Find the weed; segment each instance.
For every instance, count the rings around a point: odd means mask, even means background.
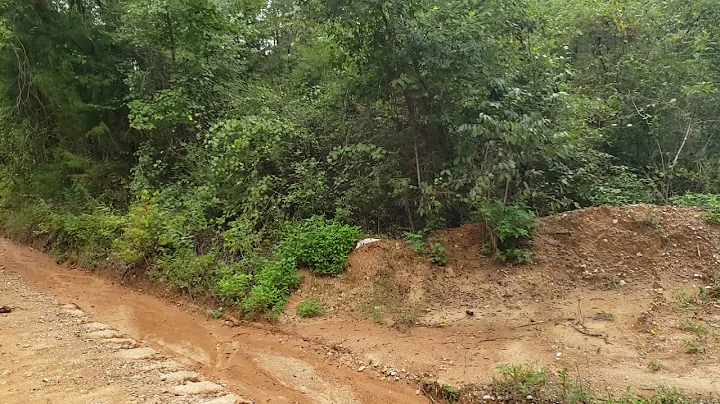
[[[664,368],[663,367],[662,363],[657,360],[653,360],[648,364],[648,368],[653,372],[658,372],[662,370]]]
[[[225,312],[224,308],[221,307],[214,311],[210,311],[206,313],[206,317],[208,318],[219,319],[223,316]]]
[[[517,395],[517,400],[522,400],[528,395],[536,395],[546,384],[548,380],[548,374],[544,368],[537,368],[535,363],[534,364],[514,365],[503,364],[497,367],[502,377],[493,382],[493,390],[504,397],[513,398],[513,395]]]
[[[696,355],[701,354],[703,350],[701,344],[697,341],[693,339],[685,339],[684,338],[683,343],[687,351],[687,353]]]
[[[687,292],[680,291],[673,294],[673,297],[677,305],[681,309],[687,309],[693,307],[696,302],[696,297],[688,294]]]
[[[698,337],[703,337],[708,335],[709,331],[707,327],[703,324],[694,322],[688,320],[682,323],[680,327],[683,331],[695,334]]]
[[[419,255],[423,255],[425,252],[425,239],[424,234],[418,233],[404,232],[404,238],[407,243],[411,245],[413,251]]]
[[[297,287],[299,283],[299,278],[297,277],[295,260],[288,258],[278,260],[265,262],[255,276],[256,283],[252,288],[248,297],[244,298],[241,304],[248,317],[254,317],[259,314],[268,310],[278,312],[282,310],[287,300],[289,293]]]
[[[650,211],[647,215],[639,220],[640,223],[646,225],[656,231],[658,231],[662,229],[661,220],[659,216],[655,213]]]
[[[431,262],[437,265],[443,266],[447,264],[448,262],[447,250],[445,246],[438,242],[432,243],[429,253]]]
[[[481,202],[476,208],[475,219],[485,223],[483,238],[489,244],[495,258],[505,262],[529,263],[532,257],[531,253],[524,248],[538,224],[537,218],[534,212],[519,205],[506,205],[501,201],[495,200]]]
[[[308,298],[299,303],[297,306],[296,312],[298,316],[304,318],[308,318],[315,317],[319,315],[324,311],[324,307],[322,303],[318,300],[314,298]]]

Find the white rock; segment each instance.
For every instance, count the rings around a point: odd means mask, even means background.
[[[357,371],[360,372],[364,371],[367,367],[368,366],[363,366],[365,365],[361,366],[360,366]]]
[[[380,241],[380,239],[374,238],[367,238],[357,242],[355,249],[359,248],[364,245]]]
[[[90,332],[104,330],[110,329],[111,327],[105,324],[97,322],[93,322],[89,323],[86,323],[81,326],[88,332]]]

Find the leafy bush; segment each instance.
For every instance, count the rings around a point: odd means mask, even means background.
[[[315,216],[302,222],[285,236],[278,246],[277,251],[277,256],[283,259],[293,259],[298,265],[307,267],[314,273],[325,275],[336,275],[342,272],[345,267],[348,255],[352,250],[361,233],[360,228],[342,224],[336,221]]]
[[[314,317],[319,315],[323,312],[324,308],[322,303],[316,299],[312,298],[304,300],[298,304],[296,311],[297,315],[301,317],[306,318]]]
[[[296,272],[296,260],[292,258],[286,258],[265,262],[254,277],[255,283],[250,292],[249,296],[242,300],[241,306],[250,318],[268,310],[278,312],[283,309],[291,292],[296,289],[299,284],[299,279]]]
[[[428,253],[429,253],[431,262],[438,265],[443,266],[447,264],[448,262],[447,249],[442,243],[436,242],[432,243],[431,247]]]
[[[186,291],[192,295],[196,295],[211,290],[213,286],[217,281],[218,276],[217,269],[218,266],[216,254],[212,253],[197,255],[191,250],[182,250],[176,252],[158,257],[155,262],[151,276],[168,284],[174,288]]]
[[[532,235],[538,223],[535,213],[519,205],[504,205],[500,200],[491,200],[480,204],[476,210],[475,218],[485,222],[487,232],[486,239],[490,245],[495,256],[502,261],[525,263],[531,261],[531,253],[523,249]]]

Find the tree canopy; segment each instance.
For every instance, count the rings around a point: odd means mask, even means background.
[[[598,204],[663,203],[686,192],[720,194],[720,4],[715,0],[123,0],[5,0],[0,7],[0,172],[0,219],[6,232],[19,237],[47,236],[48,246],[92,266],[108,255],[134,268],[143,268],[183,289],[233,296],[246,292],[258,267],[280,268],[282,262],[259,263],[298,221],[316,217],[360,227],[371,233],[400,234],[457,225],[493,212],[502,215],[520,210],[542,215]]]

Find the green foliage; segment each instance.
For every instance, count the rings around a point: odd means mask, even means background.
[[[319,315],[324,311],[324,307],[322,303],[316,299],[312,298],[308,298],[299,303],[297,306],[296,312],[299,317],[308,318],[315,317]]]
[[[425,228],[422,237],[411,236],[413,248],[440,266],[448,261],[443,243],[426,243],[429,231],[466,222],[473,217],[486,223],[491,254],[504,261],[530,262],[529,241],[538,215],[603,204],[668,203],[703,205],[710,223],[720,223],[720,144],[716,136],[720,128],[720,64],[717,57],[720,11],[712,0],[578,2],[570,0],[420,1],[400,0],[380,4],[343,0],[307,0],[300,5],[287,1],[144,0],[89,1],[7,0],[0,4],[0,111],[0,224],[5,234],[26,241],[39,240],[60,257],[93,266],[110,261],[138,271],[153,269],[158,278],[179,288],[232,301],[245,301],[265,266],[256,257],[290,258],[320,274],[339,274],[359,231],[392,236]],[[287,233],[287,225],[314,216],[335,220],[312,219]]]
[[[530,262],[532,256],[530,252],[522,248],[532,235],[538,223],[535,213],[518,205],[506,205],[496,199],[480,204],[476,212],[476,218],[486,224],[486,228],[490,231],[489,242],[496,257],[503,261],[526,263]]]
[[[299,284],[299,279],[296,273],[296,261],[292,258],[285,258],[274,261],[264,262],[254,277],[255,283],[250,292],[249,296],[242,301],[242,307],[251,318],[268,310],[275,312],[281,311],[284,307],[290,292],[296,289]]]
[[[282,258],[295,260],[298,265],[309,268],[312,272],[324,275],[337,275],[344,270],[348,255],[352,250],[360,236],[361,232],[360,228],[342,224],[333,220],[327,220],[323,217],[315,216],[298,224],[291,229],[279,244],[277,248],[277,256]]]
[[[430,256],[431,262],[437,265],[443,266],[447,264],[448,262],[447,250],[443,243],[435,242],[431,244],[430,249],[428,253]]]

